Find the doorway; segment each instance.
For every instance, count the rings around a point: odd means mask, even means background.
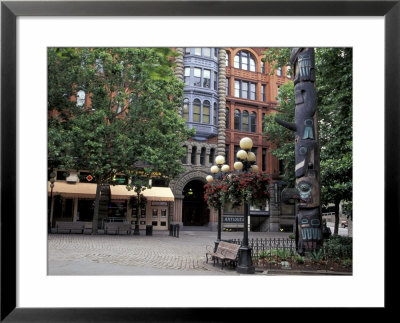
[[[209,219],[210,213],[206,203],[204,200],[204,182],[197,180],[192,180],[184,187],[183,192],[184,197],[183,201],[182,212],[182,221],[184,226],[204,226],[209,223]]]

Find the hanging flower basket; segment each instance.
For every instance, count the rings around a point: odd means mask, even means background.
[[[268,187],[271,180],[270,176],[264,173],[255,172],[247,173],[241,172],[243,173],[235,173],[224,177],[220,180],[214,180],[213,182],[209,183],[204,186],[205,190],[204,198],[209,207],[219,208],[227,203],[231,203],[233,208],[240,207],[245,199],[252,205],[263,206],[269,196]]]
[[[204,195],[204,199],[210,208],[211,207],[215,208],[217,209],[222,208],[223,204],[224,204],[222,190],[222,180],[214,180],[214,181],[205,185],[204,186],[205,191]]]
[[[244,172],[240,173],[235,173],[228,176],[223,179],[222,188],[222,196],[224,203],[231,202],[233,208],[241,206],[245,198],[251,205],[259,206],[263,206],[269,196],[268,187],[271,180],[270,176],[264,173],[254,172],[247,173]]]

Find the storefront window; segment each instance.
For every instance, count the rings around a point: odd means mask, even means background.
[[[152,212],[152,217],[158,217],[158,209],[153,209]]]
[[[108,217],[110,218],[117,217],[122,218],[126,217],[127,207],[127,200],[111,200],[109,206],[108,213]]]

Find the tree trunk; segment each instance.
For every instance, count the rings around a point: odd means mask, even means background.
[[[92,225],[92,234],[94,234],[94,235],[98,233],[98,223],[99,211],[99,207],[101,188],[101,184],[99,183],[97,183],[96,189],[96,193],[94,211]]]
[[[140,229],[139,224],[141,213],[140,193],[137,193],[137,220],[135,225],[134,234],[135,235],[140,235]]]
[[[334,234],[336,235],[338,234],[339,222],[339,207],[340,201],[335,201],[335,207],[334,209],[335,217]]]

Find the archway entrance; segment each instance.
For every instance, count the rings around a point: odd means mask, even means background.
[[[203,226],[208,224],[209,220],[209,210],[204,200],[204,183],[198,180],[192,180],[185,186],[182,192],[184,196],[182,210],[182,221],[184,226]]]

